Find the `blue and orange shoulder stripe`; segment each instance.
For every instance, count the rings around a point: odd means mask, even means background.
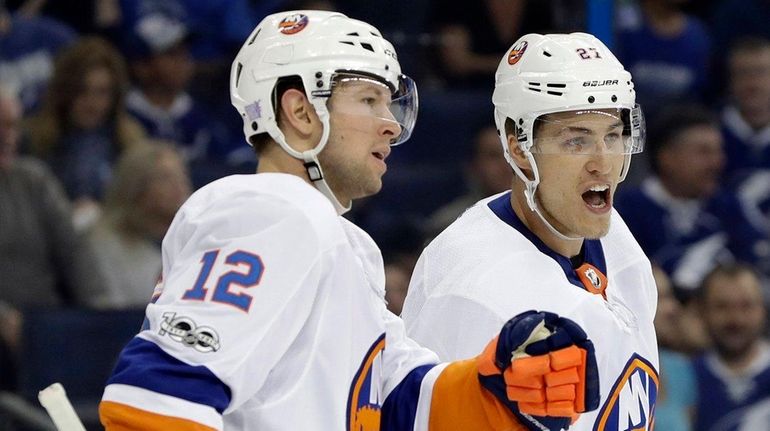
[[[103,401],[99,407],[99,411],[100,419],[106,431],[135,431],[139,430],[150,431],[170,430],[183,431],[217,431],[216,429],[190,420],[178,417],[157,414],[120,403],[109,401]]]
[[[165,404],[171,405],[170,410],[174,410],[173,405],[193,406],[207,412],[204,416],[220,418],[224,411],[229,406],[231,399],[231,389],[205,366],[188,364],[170,355],[154,343],[140,337],[136,337],[127,344],[121,354],[113,374],[108,381],[103,408],[107,412],[122,412],[124,407],[113,404],[120,404],[125,399],[142,398],[134,395],[140,392],[151,399],[157,398],[156,405]],[[148,413],[158,412],[153,405],[148,405]],[[119,394],[117,398],[111,399],[106,396],[111,393]],[[178,410],[184,410],[183,406]]]

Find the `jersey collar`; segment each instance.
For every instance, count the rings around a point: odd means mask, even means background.
[[[577,266],[573,266],[571,259],[556,252],[549,247],[525,226],[515,213],[511,205],[511,193],[510,191],[488,202],[488,206],[498,218],[518,231],[532,243],[544,254],[556,261],[562,269],[569,282],[592,293],[602,294],[604,297],[607,284],[606,273],[606,264],[601,241],[596,239],[584,239],[581,251],[582,259],[578,259]]]

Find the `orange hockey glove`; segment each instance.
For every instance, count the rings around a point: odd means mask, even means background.
[[[593,345],[579,325],[571,320],[549,312],[526,311],[509,320],[503,327],[499,335],[489,343],[477,360],[481,384],[509,408],[521,423],[534,431],[567,429],[580,413],[597,409],[599,402],[599,384],[598,373]]]

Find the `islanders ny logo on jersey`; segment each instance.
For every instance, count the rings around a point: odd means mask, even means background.
[[[365,356],[352,382],[349,394],[347,410],[347,431],[378,431],[380,427],[380,422],[382,398],[380,380],[382,353],[385,347],[385,334],[383,333],[373,344]]]
[[[654,415],[659,383],[658,373],[649,362],[635,353],[626,364],[623,371],[611,390],[607,400],[601,410],[593,427],[593,431],[652,431],[654,426]]]
[[[281,33],[288,35],[294,34],[299,32],[303,30],[307,25],[309,20],[307,16],[303,14],[293,14],[284,18],[279,24],[279,28]]]

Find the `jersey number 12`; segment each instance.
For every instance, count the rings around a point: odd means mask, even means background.
[[[234,306],[244,312],[248,312],[252,301],[252,296],[245,292],[235,293],[230,289],[234,285],[243,288],[249,288],[259,285],[264,269],[263,262],[259,256],[242,250],[238,250],[228,255],[225,259],[225,265],[234,266],[242,265],[246,267],[247,272],[237,272],[233,270],[226,272],[219,277],[210,300]],[[193,287],[185,292],[182,298],[188,300],[207,300],[208,289],[206,284],[218,257],[220,250],[212,250],[204,254],[201,260],[202,267]]]

